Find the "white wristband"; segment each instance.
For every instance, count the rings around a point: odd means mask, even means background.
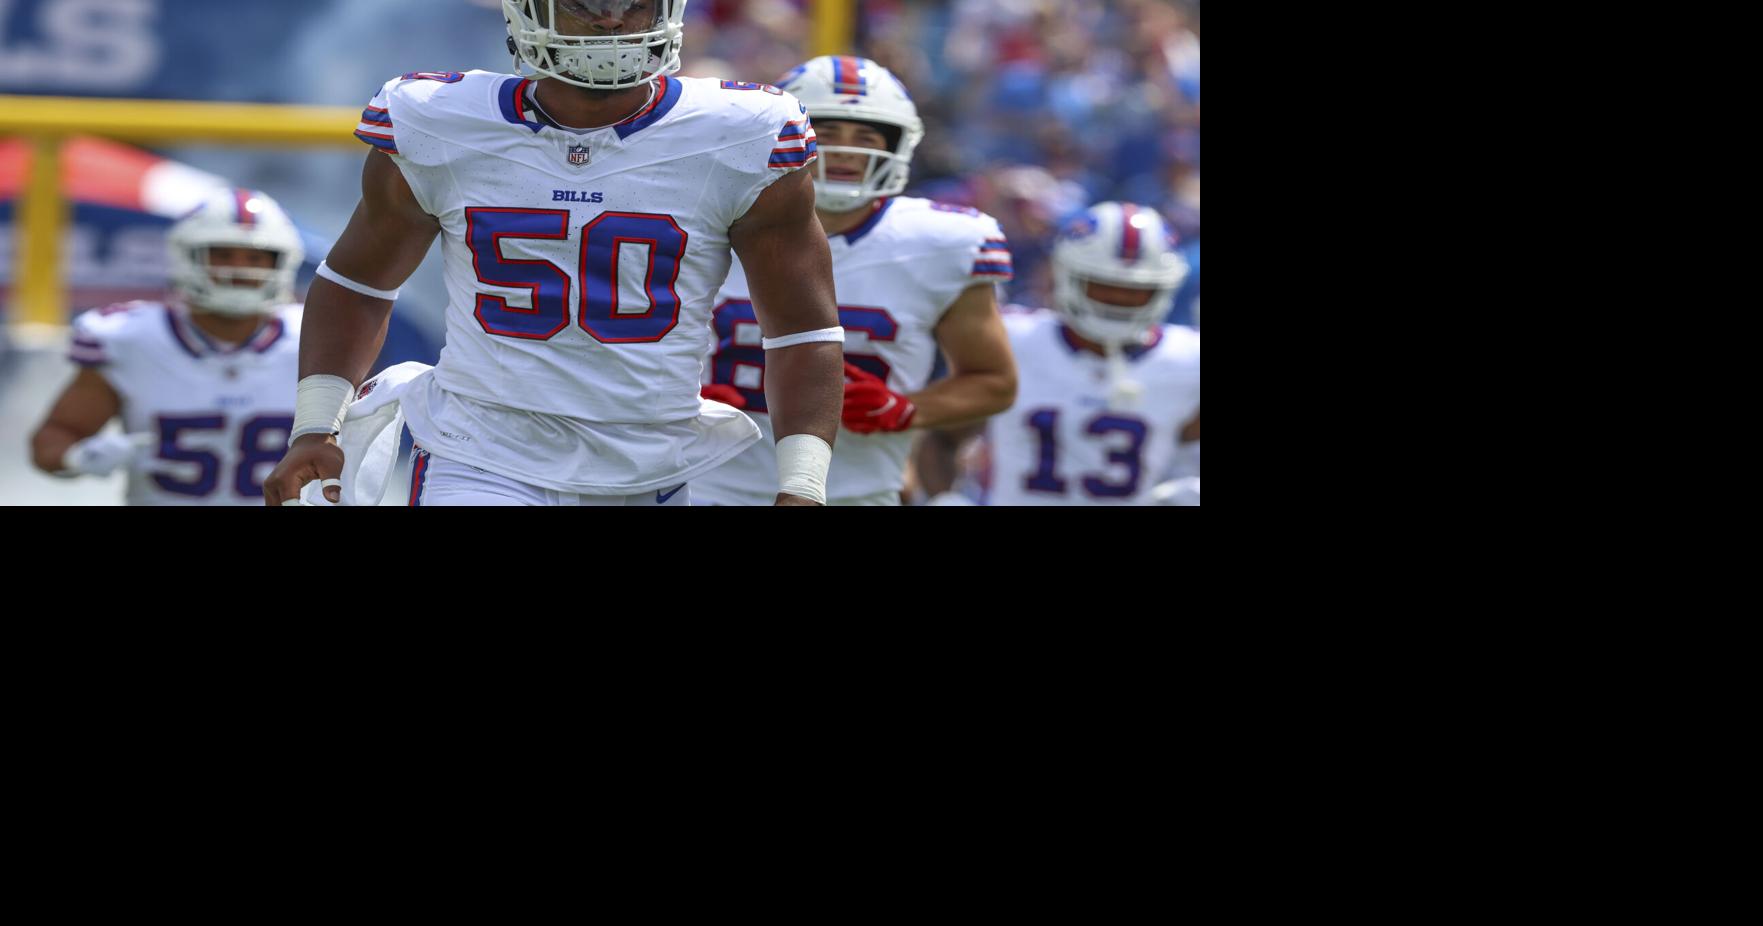
[[[298,381],[294,424],[289,437],[290,446],[296,438],[306,434],[317,433],[332,434],[340,432],[347,404],[354,395],[355,387],[345,378],[327,374],[317,374],[305,377]]]
[[[762,338],[762,348],[768,350],[808,343],[823,342],[843,343],[845,339],[843,327],[831,327],[781,336],[777,338]]]
[[[806,498],[821,504],[826,502],[825,483],[832,455],[832,448],[825,440],[810,434],[791,434],[777,441],[775,448],[780,482],[780,492]]]
[[[321,262],[316,271],[316,275],[354,292],[374,298],[395,302],[399,294],[399,290],[383,290],[374,288],[358,282],[344,276],[328,266],[327,262]]]

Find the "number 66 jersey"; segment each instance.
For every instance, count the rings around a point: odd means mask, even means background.
[[[649,103],[620,123],[581,133],[552,126],[535,105],[532,79],[474,71],[412,74],[388,82],[363,112],[357,137],[393,157],[422,208],[440,220],[448,300],[446,342],[434,374],[403,402],[412,433],[424,448],[439,456],[557,490],[593,494],[628,494],[672,487],[734,455],[758,437],[756,429],[732,408],[699,399],[702,362],[710,347],[712,301],[731,264],[729,229],[773,181],[815,160],[816,144],[808,118],[797,100],[771,86],[704,79],[662,77]]]
[[[1011,278],[1012,266],[1005,238],[995,219],[976,210],[904,196],[876,200],[868,220],[830,240],[846,362],[879,378],[900,395],[925,389],[937,360],[936,329],[949,307],[972,285],[991,285]],[[722,289],[715,317],[718,350],[711,359],[709,382],[739,389],[747,411],[761,428],[764,439],[731,461],[693,483],[694,502],[724,505],[770,505],[778,488],[777,464],[764,384],[766,357],[743,268],[737,266]],[[913,431],[866,434],[839,431],[827,479],[829,505],[898,504]]]

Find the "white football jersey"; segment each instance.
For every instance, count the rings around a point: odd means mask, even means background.
[[[1195,329],[1172,325],[1159,326],[1148,345],[1127,352],[1129,377],[1143,387],[1135,408],[1123,411],[1109,409],[1110,385],[1105,358],[1080,348],[1056,312],[1042,311],[1004,315],[1019,373],[1017,403],[1008,411],[991,419],[986,430],[992,463],[986,503],[996,505],[1149,505],[1151,488],[1171,468],[1181,430],[1200,408],[1200,335]]]
[[[817,144],[807,116],[797,100],[771,86],[669,76],[657,81],[652,102],[622,123],[580,134],[540,122],[525,77],[476,71],[412,74],[388,82],[364,112],[356,135],[394,157],[422,207],[440,220],[448,300],[446,341],[430,387],[408,398],[410,427],[419,442],[439,455],[557,490],[618,494],[673,486],[737,452],[757,437],[755,429],[725,406],[701,404],[698,394],[715,296],[731,265],[729,228],[774,180],[815,160]]]
[[[879,200],[875,212],[865,224],[829,239],[841,323],[845,330],[845,360],[884,379],[893,391],[905,395],[924,389],[939,357],[934,331],[948,307],[969,287],[1011,279],[1011,260],[1004,235],[993,218],[976,210],[908,196]],[[739,456],[693,481],[694,504],[771,504],[779,487],[774,442],[764,392],[765,355],[747,281],[738,261],[718,297],[714,320],[716,343],[705,382],[735,386],[764,436]],[[827,480],[828,503],[896,502],[913,438],[912,431],[865,434],[839,431]]]
[[[133,505],[263,505],[262,482],[285,453],[294,415],[301,306],[280,306],[253,337],[237,348],[225,349],[197,329],[179,309],[155,302],[133,302],[84,312],[74,320],[70,360],[98,371],[121,398],[121,415],[126,432],[153,434],[158,440],[130,469],[126,500]]]

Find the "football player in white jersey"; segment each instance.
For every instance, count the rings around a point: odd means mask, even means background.
[[[225,190],[207,198],[168,232],[174,302],[132,302],[84,312],[74,320],[71,360],[81,367],[32,438],[32,458],[38,468],[59,476],[107,475],[121,468],[128,471],[127,502],[138,505],[262,505],[262,481],[283,454],[291,427],[301,314],[293,300],[293,282],[304,253],[298,231],[282,209],[265,194],[247,190]],[[99,433],[110,419],[120,416],[126,433]]]
[[[898,505],[914,431],[983,420],[1009,407],[1016,390],[1016,373],[995,298],[996,283],[1011,278],[1011,260],[1003,233],[993,218],[977,211],[904,196],[912,154],[925,132],[904,84],[877,62],[857,57],[827,56],[813,59],[786,74],[779,85],[799,98],[813,121],[821,144],[815,187],[820,221],[830,238],[840,320],[846,332],[843,428],[828,478],[830,505]],[[772,428],[765,386],[770,373],[760,342],[749,280],[737,263],[717,299],[715,349],[704,394],[745,409],[765,433]],[[770,442],[763,440],[693,483],[695,504],[750,505],[768,503],[775,462]],[[939,348],[949,361],[949,377],[929,384]]]
[[[816,136],[803,107],[770,85],[669,76],[679,69],[684,0],[507,0],[502,4],[518,74],[418,72],[389,81],[364,111],[357,136],[374,147],[363,170],[363,198],[309,293],[294,441],[266,488],[266,505],[295,504],[302,485],[320,480],[331,502],[340,494],[342,408],[380,348],[393,295],[440,235],[449,295],[446,344],[435,369],[409,382],[398,401],[417,445],[410,505],[688,505],[686,483],[758,440],[757,428],[737,410],[698,395],[715,296],[736,251],[752,267],[755,304],[772,375],[768,396],[777,424],[776,505],[820,505],[843,392],[841,342],[827,241],[815,216],[812,180],[802,169],[817,158]]]
[[[987,502],[996,505],[1137,505],[1173,502],[1153,492],[1156,482],[1171,470],[1179,442],[1199,440],[1200,338],[1196,329],[1162,323],[1187,270],[1163,219],[1152,209],[1127,203],[1101,203],[1088,209],[1063,228],[1053,250],[1056,311],[1009,313],[1004,317],[1023,382],[1014,408],[990,421],[986,430],[992,470]]]

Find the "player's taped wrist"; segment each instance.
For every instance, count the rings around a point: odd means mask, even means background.
[[[340,432],[347,405],[355,391],[354,385],[342,377],[328,374],[315,374],[303,378],[298,382],[294,424],[289,437],[289,445],[303,435],[316,433],[335,434]]]
[[[799,496],[823,505],[826,501],[825,483],[832,456],[832,447],[824,440],[812,434],[791,434],[777,441],[776,451],[781,493]]]

